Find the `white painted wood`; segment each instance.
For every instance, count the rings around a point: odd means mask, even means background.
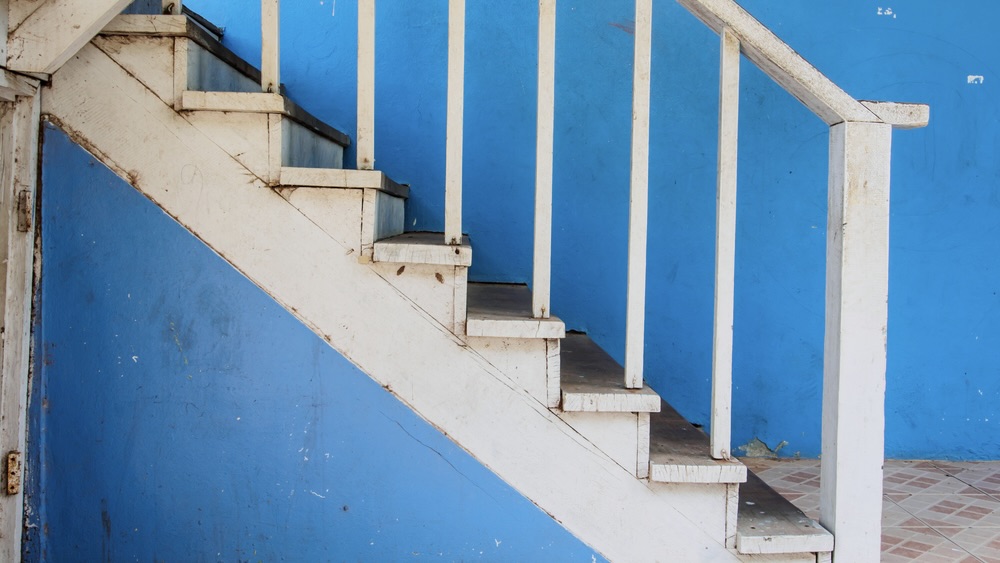
[[[710,453],[708,437],[699,429],[692,425],[667,403],[663,402],[659,413],[651,416],[650,453],[650,481],[670,483],[714,483],[733,484],[745,482],[747,478],[747,468],[736,459],[724,460],[713,459]]]
[[[375,243],[374,258],[375,262],[384,262],[408,264],[431,264],[436,265],[471,266],[472,250],[468,237],[463,237],[462,245],[453,245],[445,243],[439,233],[413,232],[389,238]]]
[[[834,536],[766,484],[756,475],[750,474],[746,483],[741,488],[739,512],[736,540],[736,548],[739,553],[748,554],[790,554],[824,552],[830,552],[834,547]],[[838,535],[837,539],[838,545],[841,539]]]
[[[726,532],[726,484],[679,484],[661,483],[646,481],[648,487],[663,498],[669,500],[686,518],[713,537],[721,538],[723,545]],[[672,563],[676,560],[670,554],[661,556],[651,557],[642,561]],[[675,561],[687,563],[689,561],[700,563],[703,559],[696,557],[692,559],[679,558]],[[745,556],[731,552],[742,561]]]
[[[455,267],[453,331],[458,338],[464,341],[467,340],[466,333],[468,298],[468,267]]]
[[[245,65],[241,70],[236,68],[196,41],[185,38],[184,42],[187,46],[187,68],[180,76],[185,78],[183,90],[203,91],[260,93],[261,87],[259,81],[246,74],[243,70],[249,70]]]
[[[189,90],[189,80],[188,76],[189,70],[189,62],[191,43],[184,38],[173,38],[173,89],[172,106],[179,111],[183,106],[183,93]]]
[[[358,0],[358,19],[357,108],[357,165],[359,169],[374,170],[375,92],[375,0]]]
[[[562,393],[561,410],[569,412],[658,412],[662,406],[659,396],[647,386],[637,389],[625,388],[622,382],[623,368],[585,334],[571,333],[564,338],[561,347],[562,352],[560,370]]]
[[[738,521],[739,499],[739,484],[728,484],[726,488],[726,545],[728,549],[736,549],[736,540]]]
[[[165,15],[161,16],[149,15],[118,15],[113,18],[99,31],[103,34],[139,35],[178,36],[185,36],[188,32],[188,20],[186,16],[178,15]]]
[[[739,40],[744,54],[781,86],[798,99],[830,126],[845,121],[878,122],[879,118],[875,114],[837,86],[741,7],[734,0],[677,0],[707,25],[718,33],[728,27]]]
[[[270,171],[269,166],[271,139],[270,118],[269,114],[257,113],[201,111],[185,113],[181,116],[209,137],[235,159],[245,166],[249,172],[262,179],[269,178]]]
[[[317,168],[327,168],[338,169],[343,167],[344,148],[336,142],[291,119],[286,118],[281,120],[282,134],[282,167]]]
[[[463,144],[464,124],[464,82],[465,48],[465,0],[449,0],[448,39],[448,72],[445,197],[445,242],[449,244],[460,245],[462,241]]]
[[[546,385],[547,389],[547,400],[546,405],[551,408],[555,408],[559,407],[562,398],[561,393],[561,339],[546,339],[547,369]]]
[[[347,189],[300,188],[279,188],[275,191],[311,222],[321,229],[331,242],[340,247],[347,256],[360,256],[365,238],[363,233],[359,236],[358,221],[364,214],[364,204],[363,199],[368,190]]]
[[[2,259],[4,303],[0,307],[4,329],[0,345],[2,376],[0,380],[0,455],[5,460],[9,452],[25,452],[26,417],[30,354],[32,279],[34,272],[34,206],[37,182],[38,148],[38,129],[41,95],[19,97],[16,103],[4,103],[0,140],[3,168],[0,172],[0,211],[4,217]],[[23,487],[14,495],[0,495],[0,561],[20,561],[23,521]],[[22,233],[18,228],[18,199],[26,192],[29,230]],[[24,483],[22,461],[20,482]]]
[[[555,80],[556,4],[556,0],[539,0],[538,77],[537,121],[536,142],[536,161],[532,298],[532,313],[535,318],[548,318],[551,313],[550,295],[551,289],[552,206]]]
[[[886,353],[891,126],[883,124],[845,123],[831,127],[827,248],[826,317],[824,365],[821,482],[821,522],[838,537],[834,560],[862,563],[879,561],[885,416],[884,411]]]
[[[269,186],[274,186],[280,184],[280,177],[284,162],[283,155],[283,142],[282,115],[275,113],[267,113],[267,130],[268,140],[267,144],[268,150],[267,166],[266,171],[262,178]]]
[[[382,262],[372,262],[369,267],[414,304],[422,313],[435,320],[441,329],[457,335],[461,334],[456,329],[456,319],[464,304],[455,300],[457,295],[464,301],[464,285],[467,268],[443,265],[427,264],[401,264]]]
[[[729,459],[731,455],[732,369],[735,280],[737,174],[740,44],[735,35],[727,27],[721,34],[719,138],[717,177],[716,249],[713,342],[711,418],[710,423],[711,455],[717,459]]]
[[[468,336],[467,340],[468,346],[479,354],[491,365],[508,376],[518,388],[523,390],[540,404],[548,406],[548,392],[547,388],[548,370],[548,346],[546,340],[485,337]]]
[[[182,0],[162,0],[163,14],[181,15],[183,9]]]
[[[533,294],[525,285],[513,284],[479,283],[470,285],[468,292],[469,304],[467,330],[467,336],[544,339],[563,338],[565,334],[565,325],[560,319],[553,317],[545,319],[533,317],[531,309]]]
[[[11,32],[18,27],[35,11],[44,4],[46,0],[15,0],[6,2],[8,10],[8,28]]]
[[[860,101],[863,105],[875,114],[884,122],[898,129],[910,129],[926,127],[929,123],[930,113],[929,105],[924,104],[900,103],[894,102]]]
[[[648,438],[648,434],[643,435],[640,430],[639,416],[648,417],[648,413],[637,414],[629,412],[623,413],[561,412],[558,416],[598,449],[606,454],[624,469],[635,475],[639,465],[638,460],[641,455],[648,456],[648,450],[641,443],[640,438]],[[648,457],[642,460],[648,469]],[[648,431],[648,424],[644,427]]]
[[[10,18],[9,0],[0,0],[0,32],[2,32],[2,37],[8,37],[11,29],[9,24]],[[0,41],[0,61],[7,61],[7,41]]]
[[[635,35],[632,129],[632,141],[629,219],[626,333],[625,360],[625,387],[632,389],[642,388],[643,384],[647,234],[650,89],[652,27],[652,0],[636,0]]]
[[[261,0],[261,39],[262,43],[261,60],[261,91],[271,93],[280,93],[280,0]]]
[[[650,465],[650,434],[651,428],[650,417],[650,413],[637,413],[637,440],[636,473],[636,477],[640,479],[645,479],[649,477]]]
[[[405,200],[376,189],[365,189],[366,197],[365,201],[367,210],[369,194],[374,194],[375,209],[374,214],[374,230],[372,243],[404,233]]]
[[[17,96],[34,96],[38,88],[38,82],[31,78],[25,76],[19,75],[0,69],[0,101],[12,102],[16,101]]]
[[[7,55],[7,68],[20,72],[51,74],[88,42],[115,16],[129,4],[131,0],[47,0],[27,17],[8,37]]]
[[[721,493],[708,487],[648,486],[597,450],[543,406],[425,314],[368,267],[362,266],[321,228],[259,180],[245,174],[245,168],[96,49],[87,47],[56,74],[43,102],[53,119],[93,146],[102,161],[122,176],[139,169],[138,188],[353,362],[568,529],[610,560],[739,561],[724,545],[724,525],[707,522],[724,512]],[[393,340],[407,346],[387,346],[385,326],[393,326]],[[199,183],[185,182],[184,171],[199,170]]]
[[[343,188],[373,188],[404,199],[408,197],[409,191],[408,186],[396,183],[380,171],[347,170],[343,169],[322,169],[283,167],[281,171],[280,184],[286,186],[301,186]]]
[[[227,92],[186,91],[182,93],[180,111],[214,111],[260,113],[286,113],[286,100],[284,96],[275,93]]]
[[[174,38],[113,36],[99,35],[92,40],[94,44],[124,68],[130,72],[161,99],[169,103],[173,103],[174,89]]]
[[[832,553],[817,553],[816,556],[816,563],[832,563]]]

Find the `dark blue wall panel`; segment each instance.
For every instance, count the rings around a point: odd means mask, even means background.
[[[42,214],[43,268],[31,413],[30,522],[28,561],[389,561],[432,559],[447,561],[591,561],[594,552],[358,370],[199,241],[53,127],[45,130]]]
[[[994,0],[911,0],[890,5],[859,0],[820,3],[797,0],[743,0],[743,5],[842,87],[858,98],[931,103],[931,128],[897,133],[894,139],[886,453],[893,457],[1000,458],[1000,161],[996,158],[1000,133],[1000,53],[991,42],[1000,7]],[[785,454],[818,455],[819,445],[823,335],[827,160],[827,127],[755,67],[743,64],[736,312],[734,445],[758,438],[773,447],[786,440]],[[718,39],[674,1],[655,2],[654,25],[649,274],[646,365],[648,382],[694,422],[708,422],[711,359],[718,65]],[[629,0],[560,0],[558,7],[553,309],[573,329],[587,330],[618,359],[623,355],[633,3]],[[531,0],[468,4],[465,183],[465,226],[475,245],[473,279],[529,281],[532,227],[537,3]],[[442,228],[447,2],[383,2],[378,5],[376,158],[378,167],[414,187],[406,215],[409,230]],[[355,131],[356,2],[326,1],[283,4],[283,78],[295,100],[346,131]],[[250,60],[259,60],[259,18],[255,3],[231,0],[190,0],[187,4],[227,28],[226,42]]]

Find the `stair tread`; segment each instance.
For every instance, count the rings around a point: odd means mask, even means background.
[[[466,332],[468,336],[520,338],[563,338],[565,334],[565,325],[558,317],[551,317],[544,319],[533,318],[532,309],[532,294],[526,284],[489,283],[469,283]]]
[[[320,135],[329,139],[342,146],[347,147],[352,143],[349,136],[322,121],[299,106],[285,95],[265,92],[230,92],[189,90],[182,93],[178,111],[208,111],[231,112],[268,113],[281,114]]]
[[[770,554],[795,553],[832,552],[834,545],[833,535],[805,514],[753,473],[749,471],[746,483],[740,487],[740,493],[736,542],[738,551],[743,554]]]
[[[658,412],[661,407],[661,401],[659,395],[649,387],[644,385],[642,389],[627,389],[624,385],[624,369],[587,335],[579,333],[567,333],[561,344],[561,370],[562,410],[569,412]]]
[[[472,254],[471,244],[468,235],[463,235],[462,245],[452,245],[446,244],[443,233],[427,232],[408,232],[375,242],[373,257],[374,262],[427,264],[453,266],[471,266]]]
[[[397,197],[407,199],[409,194],[409,186],[397,183],[381,171],[325,168],[282,167],[278,186],[284,187],[307,188],[351,188],[358,189],[367,188],[376,189]]]
[[[650,480],[658,482],[679,483],[744,483],[747,479],[747,467],[735,458],[729,461],[713,459],[710,454],[709,438],[704,432],[690,423],[664,400],[659,413],[651,415],[650,442]]]

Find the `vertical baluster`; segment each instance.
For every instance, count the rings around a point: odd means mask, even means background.
[[[465,31],[465,0],[449,0],[449,7],[447,127],[445,205],[445,240],[447,244],[462,244],[462,207],[464,88]]]
[[[625,387],[630,388],[641,388],[643,384],[643,368],[647,230],[650,90],[652,22],[652,0],[636,0],[634,69],[631,172],[629,222],[625,373]]]
[[[359,169],[374,170],[375,84],[375,0],[358,0],[358,47],[357,136],[357,165]]]
[[[731,455],[732,374],[735,273],[737,174],[740,50],[740,40],[727,27],[721,35],[719,130],[717,172],[717,213],[714,334],[713,345],[711,432],[710,431],[711,455],[717,459],[729,459]]]
[[[279,0],[261,0],[262,55],[261,60],[261,85],[264,92],[280,93],[280,36],[279,13]]]
[[[536,140],[536,167],[533,284],[532,311],[535,318],[548,318],[550,314],[552,197],[553,163],[555,68],[556,0],[539,0],[538,73],[537,125]]]

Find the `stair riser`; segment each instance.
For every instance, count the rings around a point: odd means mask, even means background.
[[[370,264],[373,270],[411,300],[420,309],[456,335],[465,335],[467,268],[462,267],[435,265],[379,263]]]
[[[556,339],[531,339],[484,337],[468,337],[467,341],[470,348],[481,354],[487,361],[510,377],[515,385],[526,391],[537,401],[551,408],[557,407],[560,399],[559,386],[559,355],[560,341]]]
[[[580,412],[561,412],[558,416],[617,463],[640,478],[648,477],[649,459],[649,413],[602,413]]]
[[[354,254],[363,263],[369,262],[374,241],[400,233],[403,229],[403,200],[375,189],[318,188],[314,187],[285,187],[277,189],[278,193],[343,247],[345,254]]]

